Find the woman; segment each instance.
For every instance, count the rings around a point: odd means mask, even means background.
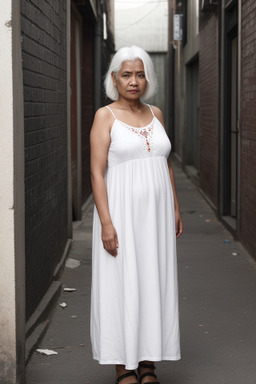
[[[93,230],[93,264],[91,304],[91,336],[94,359],[98,360],[100,364],[116,364],[116,384],[157,383],[154,371],[154,361],[180,359],[176,254],[176,238],[182,234],[183,226],[176,192],[172,167],[168,158],[171,146],[165,131],[162,114],[159,109],[140,102],[153,95],[156,90],[156,78],[150,57],[143,49],[135,46],[121,48],[112,59],[105,81],[106,95],[115,102],[106,107],[100,108],[96,113],[91,132],[91,178],[95,204]],[[138,367],[139,378],[133,371]]]

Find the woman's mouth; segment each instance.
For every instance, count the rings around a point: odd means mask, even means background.
[[[133,94],[137,93],[139,91],[137,90],[129,90],[128,92],[132,93]]]

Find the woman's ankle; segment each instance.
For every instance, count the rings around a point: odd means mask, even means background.
[[[132,370],[127,370],[125,369],[125,365],[116,365],[116,375],[117,377],[121,376],[121,375],[131,371]]]
[[[152,365],[152,369],[155,369],[153,368],[155,363],[152,361],[148,361],[144,360],[146,361],[141,361],[139,362],[139,366],[144,364],[149,366]]]

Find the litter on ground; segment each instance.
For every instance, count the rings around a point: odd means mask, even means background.
[[[52,350],[46,349],[37,349],[36,352],[40,353],[40,354],[48,356],[53,355],[57,355],[58,353]]]
[[[72,269],[79,267],[81,263],[80,261],[75,259],[70,258],[66,261],[65,266]]]
[[[64,287],[63,291],[68,292],[72,292],[76,291],[76,288],[67,288],[69,287],[65,288]]]

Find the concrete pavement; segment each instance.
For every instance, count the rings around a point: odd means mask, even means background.
[[[163,384],[256,384],[256,264],[247,254],[243,248],[217,220],[213,212],[195,187],[178,166],[173,163],[176,177],[176,184],[185,227],[184,233],[178,242],[179,287],[180,293],[180,316],[182,359],[178,362],[163,362],[157,363],[158,380]],[[59,303],[65,302],[68,306],[64,309],[57,305],[49,328],[39,348],[48,348],[58,352],[58,355],[46,356],[34,353],[27,367],[27,384],[114,384],[114,372],[112,366],[101,366],[92,359],[89,332],[90,286],[91,274],[91,236],[92,202],[84,209],[82,221],[74,223],[74,240],[68,260],[72,268],[66,267],[61,279],[64,287],[76,288],[75,292],[62,292]],[[78,261],[79,266],[75,267],[74,260]]]

